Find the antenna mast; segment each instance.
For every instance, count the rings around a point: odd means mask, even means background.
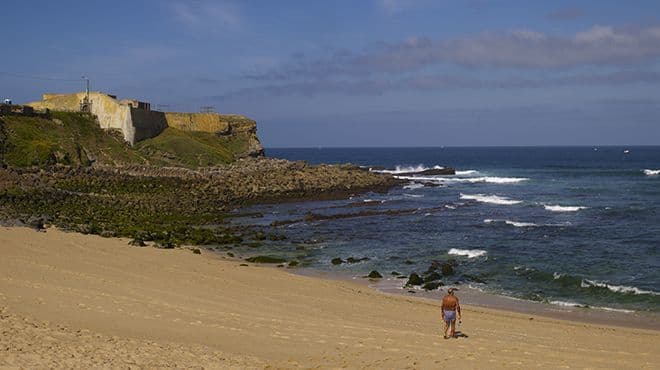
[[[86,83],[85,96],[83,100],[80,104],[80,111],[85,112],[91,112],[91,102],[89,98],[90,88],[90,81],[88,77],[84,76],[82,76],[82,78]]]

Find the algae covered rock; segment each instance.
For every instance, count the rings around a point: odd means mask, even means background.
[[[406,286],[418,286],[424,284],[424,280],[416,273],[412,273],[409,277],[408,282],[407,280]]]
[[[372,270],[367,276],[368,278],[373,279],[379,279],[383,277],[377,270]]]
[[[286,260],[281,258],[269,256],[256,256],[245,259],[247,262],[258,263],[279,264],[286,262]]]
[[[445,284],[439,281],[433,281],[435,282],[431,282],[425,283],[422,287],[423,289],[428,291],[437,289],[438,287],[443,286]]]
[[[129,242],[129,245],[139,247],[145,247],[146,245],[146,243],[141,239],[137,238],[132,240]]]
[[[367,257],[358,258],[352,257],[348,257],[346,261],[346,262],[351,264],[369,260],[369,258]]]
[[[343,261],[342,259],[338,257],[331,259],[331,263],[334,265],[338,265],[344,263],[344,259]]]

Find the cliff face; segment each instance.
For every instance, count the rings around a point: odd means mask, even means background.
[[[132,146],[127,143],[119,130],[108,130],[102,129],[93,115],[86,113],[52,111],[49,116],[28,116],[14,115],[0,116],[0,164],[22,167],[60,164],[71,165],[107,165],[114,166],[137,165],[168,166],[193,168],[202,167],[210,167],[230,163],[242,157],[262,154],[263,150],[256,136],[254,124],[245,126],[230,126],[232,131],[224,131],[220,134],[201,131],[190,131],[169,127],[156,136],[139,142]],[[165,113],[146,110],[146,114],[160,114],[165,123]]]
[[[98,92],[90,92],[89,96],[91,113],[95,115],[99,126],[104,129],[120,131],[127,143],[147,151],[156,158],[168,164],[176,164],[181,156],[189,166],[204,166],[230,162],[239,158],[264,156],[264,150],[256,134],[256,122],[241,115],[206,113],[177,113],[152,111],[149,104],[135,100],[118,100],[113,96]],[[49,109],[55,111],[63,111],[78,112],[86,93],[75,93],[73,94],[43,94],[43,100],[26,104],[38,109]]]
[[[169,126],[183,131],[196,132],[204,132],[224,137],[235,136],[236,142],[243,142],[246,144],[234,153],[236,158],[263,155],[263,149],[256,134],[256,122],[243,116],[239,115],[208,113],[180,113],[151,111],[148,104],[132,100],[118,100],[113,96],[98,92],[90,92],[89,97],[91,104],[91,113],[97,116],[100,128],[120,130],[126,141],[133,145],[141,141],[157,137]],[[49,109],[59,111],[80,111],[80,102],[85,98],[85,92],[70,94],[43,94],[43,100],[26,104],[38,109]]]
[[[255,157],[264,155],[264,150],[256,134],[256,122],[242,115],[236,115],[209,113],[182,113],[166,112],[165,117],[168,126],[178,129],[182,131],[203,132],[209,133],[221,137],[233,137],[235,142],[242,142],[241,146],[234,149],[236,158],[247,157]]]

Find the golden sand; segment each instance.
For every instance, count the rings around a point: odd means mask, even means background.
[[[170,366],[224,368],[281,368],[310,367],[333,368],[533,368],[658,368],[660,364],[660,332],[556,320],[542,317],[465,306],[460,331],[468,337],[444,340],[442,336],[438,301],[384,294],[359,284],[293,275],[279,269],[255,266],[240,266],[240,262],[225,260],[207,253],[197,255],[186,249],[166,250],[132,247],[123,239],[110,239],[49,229],[46,233],[20,228],[0,228],[0,367],[71,367],[86,368],[91,366],[147,368]]]

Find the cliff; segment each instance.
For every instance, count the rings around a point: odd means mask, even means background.
[[[178,145],[173,147],[161,144],[168,142],[179,144],[183,141],[200,140],[213,152],[217,152],[225,163],[237,158],[262,156],[264,151],[256,134],[256,122],[241,115],[208,113],[177,113],[153,111],[150,104],[133,99],[118,100],[115,96],[99,92],[90,92],[86,101],[87,93],[82,92],[71,94],[44,94],[41,101],[32,102],[27,104],[37,109],[47,109],[58,111],[80,112],[83,107],[96,116],[100,128],[120,131],[127,143],[146,148],[169,163],[171,157],[180,154],[187,155],[188,150]],[[201,158],[196,165],[208,164],[205,158]],[[161,133],[166,133],[165,137],[160,137]],[[219,138],[213,141],[213,137]]]
[[[233,143],[233,152],[238,153],[238,157],[255,157],[264,155],[264,150],[256,134],[256,122],[242,115],[207,113],[183,113],[165,112],[165,118],[168,126],[184,131],[191,132],[203,132],[212,134],[229,142]]]
[[[122,131],[102,129],[94,116],[88,113],[70,112],[51,112],[49,117],[12,115],[0,116],[0,164],[22,167],[62,164],[67,165],[102,165],[115,166],[138,165],[173,166],[193,168],[214,166],[233,162],[239,158],[263,153],[255,132],[256,126],[253,121],[252,129],[241,130],[237,129],[230,134],[218,135],[210,132],[181,130],[173,127],[168,127],[156,136],[139,142],[132,146],[126,141]]]

